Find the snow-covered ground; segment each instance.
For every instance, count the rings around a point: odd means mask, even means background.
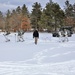
[[[0,75],[75,75],[75,34],[71,35],[73,36],[68,38],[70,40],[67,42],[59,42],[59,38],[53,37],[52,36],[50,33],[40,33],[40,38],[39,36],[38,44],[36,45],[34,44],[34,40],[32,34],[32,32],[28,33],[27,31],[24,35],[24,37],[25,41],[23,42],[17,42],[17,36],[16,38],[15,33],[10,34],[8,37],[11,41],[9,42],[5,42],[6,39],[5,38],[3,35],[3,33],[0,33]]]

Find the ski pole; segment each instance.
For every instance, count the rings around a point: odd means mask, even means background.
[[[15,43],[16,41],[16,33],[15,35]]]

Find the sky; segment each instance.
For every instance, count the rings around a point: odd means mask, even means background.
[[[11,10],[17,8],[19,6],[23,6],[23,4],[26,4],[27,9],[28,7],[28,9],[30,13],[32,9],[32,5],[36,2],[41,3],[42,8],[44,8],[47,2],[49,2],[49,0],[0,0],[0,11],[5,12],[9,9]],[[56,2],[61,6],[59,7],[64,8],[65,3],[63,3],[67,0],[53,0],[51,1]],[[75,3],[75,0],[69,0],[70,3],[73,4]]]

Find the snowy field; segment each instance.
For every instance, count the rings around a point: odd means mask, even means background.
[[[0,33],[0,75],[75,75],[75,34],[72,35],[72,37],[69,37],[69,41],[67,42],[59,42],[59,38],[53,37],[52,36],[50,33],[40,33],[40,38],[39,36],[38,44],[36,45],[34,44],[34,40],[32,34],[33,33],[27,33],[27,31],[24,35],[24,37],[25,41],[23,42],[17,42],[17,36],[16,38],[15,33],[10,34],[8,37],[11,41],[9,42],[5,42],[6,39],[5,38],[3,35],[5,33]]]

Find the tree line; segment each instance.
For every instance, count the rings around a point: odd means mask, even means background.
[[[59,29],[60,27],[68,25],[68,26],[72,25],[71,26],[75,27],[75,2],[74,4],[70,4],[69,0],[66,0],[65,3],[64,9],[61,9],[60,5],[57,3],[55,3],[51,0],[48,1],[50,2],[46,3],[45,8],[42,8],[41,4],[37,2],[35,2],[32,6],[32,10],[33,11],[29,12],[25,4],[24,3],[22,7],[18,6],[17,8],[10,11],[11,10],[7,10],[6,14],[4,15],[0,10],[0,29],[3,31],[7,30],[14,31],[19,29],[20,28],[21,28],[27,31],[28,30],[30,30],[32,28],[37,28],[41,31],[44,29],[46,29],[50,31],[56,31],[58,27]]]

